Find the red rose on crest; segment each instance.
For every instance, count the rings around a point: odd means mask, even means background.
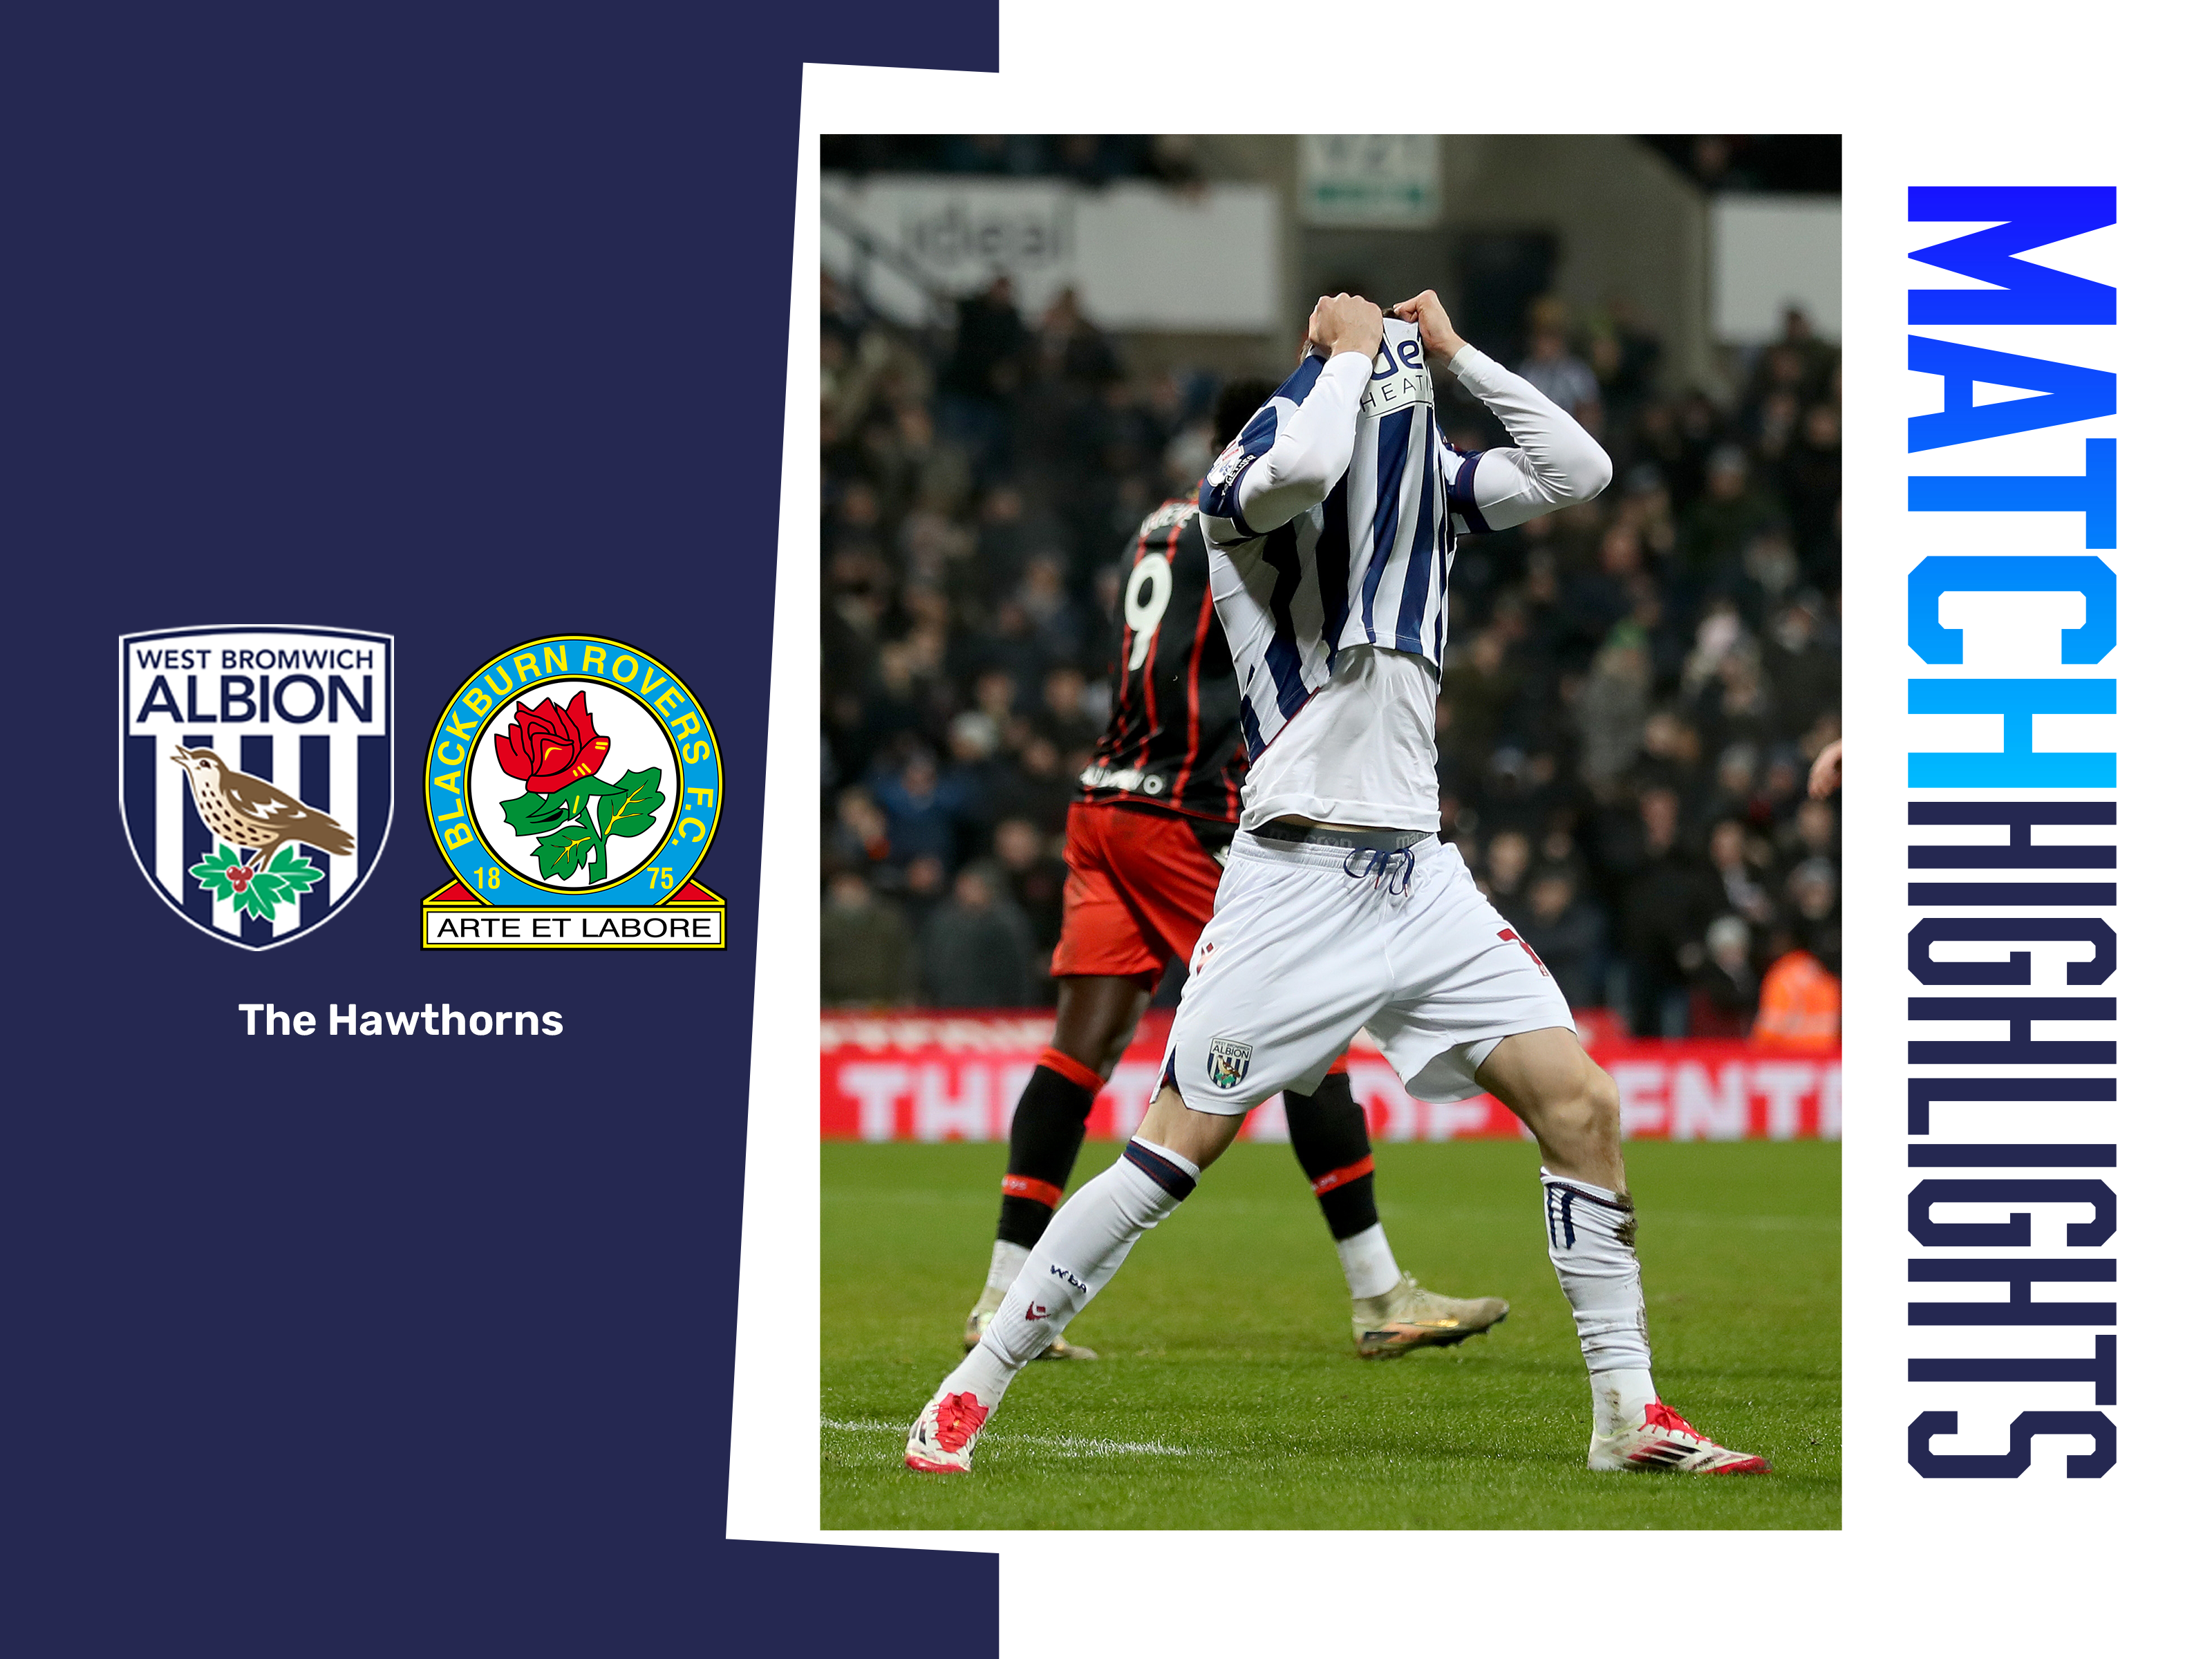
[[[507,731],[495,734],[495,754],[507,775],[524,781],[528,791],[549,794],[596,772],[609,751],[611,740],[597,732],[586,704],[586,693],[580,690],[565,709],[556,705],[550,696],[534,708],[518,701],[514,712],[514,722]]]

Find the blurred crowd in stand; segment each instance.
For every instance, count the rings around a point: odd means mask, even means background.
[[[1055,177],[1097,185],[1134,178],[1182,186],[1200,182],[1196,140],[1188,136],[1142,135],[825,135],[821,141],[822,168],[855,175],[889,172],[959,176]]]
[[[890,173],[959,176],[1053,177],[1098,185],[1133,178],[1183,186],[1203,183],[1200,139],[1188,135],[824,135],[820,143],[823,171],[855,175]],[[1641,140],[1668,159],[1682,174],[1706,191],[1838,194],[1841,188],[1840,148],[1832,135],[1657,135]]]
[[[1438,725],[1444,833],[1578,1007],[1610,1007],[1637,1036],[1743,1036],[1808,1046],[1833,1040],[1840,1010],[1838,800],[1807,799],[1807,767],[1839,730],[1839,353],[1792,312],[1765,347],[1739,356],[1731,395],[1665,389],[1659,339],[1622,306],[1582,316],[1549,298],[1531,308],[1516,368],[1575,413],[1613,455],[1615,483],[1596,502],[1459,545]],[[951,326],[927,333],[887,324],[825,273],[821,343],[823,989],[825,1004],[1012,1006],[1049,1003],[1048,957],[1060,930],[1060,836],[1070,784],[1103,723],[1121,622],[1113,567],[1139,520],[1163,500],[1190,491],[1211,459],[1209,374],[1136,374],[1070,290],[1029,322],[1004,279],[961,301]],[[1486,410],[1440,386],[1439,416],[1462,447],[1504,441]]]

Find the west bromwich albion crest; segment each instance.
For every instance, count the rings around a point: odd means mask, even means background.
[[[1209,1076],[1216,1089],[1228,1091],[1241,1084],[1248,1074],[1254,1052],[1251,1045],[1218,1036],[1212,1040],[1208,1050]]]
[[[387,838],[393,793],[389,716],[392,684],[392,636],[330,627],[202,626],[121,637],[119,801],[127,836],[143,873],[172,908],[207,934],[247,950],[263,950],[301,938],[328,921],[363,885]]]

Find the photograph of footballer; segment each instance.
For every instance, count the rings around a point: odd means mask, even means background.
[[[1837,1527],[1839,1522],[1839,142],[1832,138],[1043,137],[823,140],[823,1523],[824,1527]],[[1299,1178],[1318,1205],[1347,1302],[1334,1302]],[[1759,1474],[1746,1484],[1597,1476]]]

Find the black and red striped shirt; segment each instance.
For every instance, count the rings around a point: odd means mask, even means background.
[[[1193,498],[1164,502],[1141,526],[1119,564],[1123,623],[1115,669],[1114,714],[1075,789],[1077,800],[1139,805],[1231,824],[1237,819],[1245,762],[1233,659],[1211,602],[1207,556]]]

